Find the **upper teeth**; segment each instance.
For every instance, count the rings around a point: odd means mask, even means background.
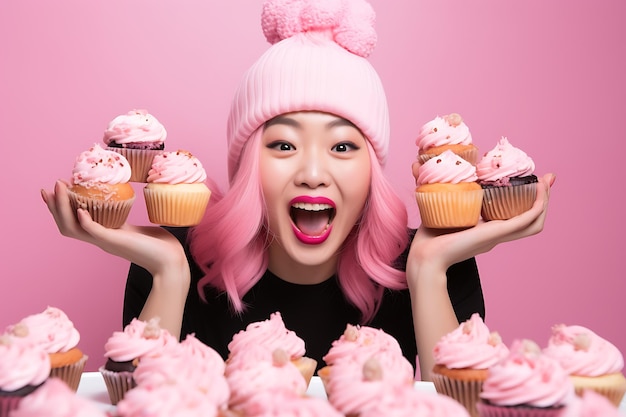
[[[322,203],[323,204],[316,204],[300,202],[299,202],[292,204],[292,207],[299,209],[311,211],[319,211],[324,210],[331,209],[333,208],[331,205]]]

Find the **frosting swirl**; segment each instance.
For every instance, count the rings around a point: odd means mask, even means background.
[[[460,326],[440,339],[435,346],[434,351],[434,358],[436,363],[443,365],[451,369],[469,368],[472,369],[487,369],[508,355],[509,351],[507,346],[503,343],[501,338],[497,332],[490,332],[478,313],[474,313],[468,320],[460,324]]]
[[[126,392],[123,399],[117,404],[116,411],[116,416],[121,417],[170,417],[174,416],[197,417],[214,417],[218,416],[218,410],[215,404],[212,403],[210,399],[198,391],[185,384],[178,384],[174,385],[163,385],[155,387],[150,387],[138,386]]]
[[[441,183],[456,184],[464,182],[473,182],[477,181],[476,168],[471,164],[451,151],[447,150],[439,155],[430,159],[419,167],[416,178],[418,186],[422,184],[428,184]]]
[[[153,143],[158,146],[162,145],[166,139],[167,133],[163,125],[152,115],[143,109],[137,109],[116,117],[110,122],[104,132],[103,142],[108,145],[113,142],[119,145],[143,143]]]
[[[175,152],[164,152],[158,155],[154,156],[151,168],[148,173],[146,182],[150,183],[173,184],[179,184],[184,183],[188,184],[204,182],[207,178],[205,170],[199,160],[189,152],[183,150],[179,150]]]
[[[94,146],[80,154],[76,159],[72,172],[72,183],[89,188],[99,184],[119,184],[126,183],[130,180],[131,174],[131,168],[125,157],[116,152],[103,149],[99,144],[94,144]]]
[[[510,177],[522,177],[532,175],[535,169],[534,161],[522,150],[511,145],[506,137],[502,137],[495,147],[486,153],[476,165],[476,170],[479,182],[496,182],[505,180],[507,182]]]
[[[273,391],[266,391],[257,395],[242,407],[242,414],[248,417],[342,417],[344,416],[331,406],[329,402],[321,398],[296,395],[287,391],[271,392]]]
[[[175,348],[179,342],[165,329],[161,329],[158,324],[158,320],[154,319],[147,322],[136,319],[133,319],[123,330],[114,332],[105,344],[105,357],[117,362],[125,362],[151,355],[160,353],[167,348]]]
[[[442,117],[438,116],[434,119],[428,122],[421,127],[416,140],[417,147],[421,150],[426,150],[433,147],[448,145],[468,145],[472,144],[472,137],[468,127],[463,121],[460,115],[456,113],[453,113]]]
[[[544,354],[553,358],[559,362],[566,372],[572,375],[592,377],[621,372],[624,366],[623,356],[616,346],[585,327],[576,325],[568,326],[561,324],[554,326],[547,346],[543,350]]]
[[[77,346],[80,339],[80,335],[73,323],[63,311],[58,308],[49,306],[43,312],[27,316],[22,319],[16,324],[7,327],[6,333],[12,338],[13,342],[22,345],[32,344],[41,347],[45,352],[50,353],[66,352]]]
[[[348,324],[345,331],[337,340],[333,341],[331,347],[323,359],[327,365],[331,365],[340,360],[354,358],[358,355],[362,355],[371,356],[381,351],[390,351],[402,356],[402,351],[396,339],[382,330],[367,326],[356,326]]]
[[[37,386],[43,383],[49,376],[51,369],[49,355],[39,346],[15,344],[7,334],[0,336],[0,389],[4,391],[14,391],[27,386]]]
[[[556,360],[541,353],[541,349],[532,341],[526,340],[515,340],[511,346],[509,356],[490,368],[488,375],[484,382],[480,397],[494,405],[501,406],[508,406],[525,405],[535,407],[559,407],[569,404],[574,397],[574,387],[568,375]]]

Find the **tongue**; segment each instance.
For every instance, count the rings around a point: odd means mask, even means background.
[[[329,221],[329,211],[327,210],[315,211],[295,210],[294,222],[300,231],[306,235],[311,236],[320,236],[324,231]]]

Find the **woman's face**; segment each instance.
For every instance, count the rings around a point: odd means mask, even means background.
[[[270,270],[285,279],[294,274],[302,274],[306,267],[314,266],[319,279],[325,279],[335,272],[338,250],[360,217],[368,195],[371,177],[369,153],[366,140],[360,131],[349,121],[331,114],[316,112],[295,112],[279,116],[266,123],[262,138],[260,157],[260,177],[268,213],[270,234],[274,237],[270,244]]]

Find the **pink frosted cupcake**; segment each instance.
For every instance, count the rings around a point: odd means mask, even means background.
[[[331,367],[325,384],[328,400],[337,410],[348,416],[355,416],[377,403],[385,388],[397,386],[412,388],[414,383],[414,376],[413,367],[404,356],[388,351],[381,351],[372,355],[366,354],[352,359],[336,361]]]
[[[166,330],[160,327],[156,318],[146,322],[134,318],[123,330],[114,332],[104,345],[107,362],[99,368],[107,388],[112,404],[116,404],[124,397],[125,393],[136,385],[133,374],[139,362],[145,357],[164,354],[176,348],[179,342]]]
[[[27,344],[22,345],[13,343],[12,338],[5,334],[0,336],[0,417],[7,417],[10,411],[18,407],[21,401],[28,396],[33,394],[50,376],[50,363],[49,356],[41,347]]]
[[[474,166],[477,160],[478,150],[472,141],[472,137],[469,129],[459,114],[455,113],[442,116],[438,116],[421,127],[416,142],[418,149],[418,160],[423,164],[428,160],[448,150],[453,152]]]
[[[447,396],[443,395],[420,391],[406,387],[386,387],[384,392],[374,404],[359,414],[359,417],[379,417],[383,416],[404,417],[469,417],[469,414],[463,406],[453,399]]]
[[[151,387],[138,386],[127,392],[123,399],[117,404],[115,417],[171,417],[175,416],[194,417],[220,417],[217,407],[204,395],[199,391],[185,384],[174,384],[172,385],[162,385]]]
[[[495,147],[486,153],[476,166],[478,181],[484,190],[482,210],[482,216],[484,220],[505,220],[529,210],[534,203],[536,196],[537,177],[534,173],[535,165],[533,160],[523,151],[511,145],[506,137],[502,137]]]
[[[417,187],[415,193],[423,227],[436,228],[463,228],[475,226],[479,221],[483,198],[483,190],[477,182],[476,168],[468,162],[451,151],[447,150],[436,157],[430,159],[420,166],[416,174]]]
[[[38,389],[32,394],[24,398],[20,403],[16,409],[11,412],[10,417],[107,417],[110,415],[99,408],[99,406],[89,400],[79,396],[58,378],[50,378]]]
[[[265,349],[261,347],[250,346],[249,350],[258,353],[247,356],[250,360],[246,362],[241,360],[227,363],[225,375],[230,389],[229,409],[241,413],[256,396],[264,392],[276,393],[285,391],[293,395],[302,396],[306,393],[307,385],[300,371],[289,358],[288,352],[279,348],[274,350],[271,360],[267,360],[264,353]]]
[[[264,358],[268,361],[272,361],[275,350],[280,349],[285,351],[290,360],[299,370],[304,378],[307,387],[317,367],[317,361],[306,356],[305,342],[294,331],[287,329],[280,313],[276,312],[271,314],[269,319],[249,324],[245,329],[235,334],[228,345],[229,355],[227,362],[227,367],[236,362],[242,361],[246,363]],[[255,359],[250,358],[249,355],[256,355]]]
[[[80,334],[66,314],[61,309],[49,306],[43,312],[26,316],[16,324],[8,327],[6,333],[12,338],[13,342],[22,345],[32,344],[40,347],[49,355],[51,368],[50,376],[61,378],[73,391],[77,390],[88,356],[84,354],[78,346],[80,339]]]
[[[489,368],[497,363],[508,355],[509,351],[497,332],[491,332],[485,324],[478,313],[474,313],[468,320],[460,324],[458,328],[441,338],[436,344],[433,352],[435,364],[430,376],[438,393],[450,396],[466,407],[471,416],[477,417],[476,403],[478,402],[483,383],[487,377]]]
[[[175,152],[164,152],[154,157],[146,180],[147,184],[144,189],[144,195],[149,219],[152,223],[169,226],[192,226],[198,224],[201,220],[207,207],[211,192],[205,183],[207,175],[200,161],[188,151],[179,150]]]
[[[110,150],[120,153],[129,161],[132,171],[130,181],[137,182],[145,182],[154,157],[164,150],[167,133],[163,125],[152,115],[145,110],[130,110],[127,114],[116,116],[108,125],[104,132],[103,141]]]
[[[124,157],[115,152],[106,150],[96,144],[80,154],[76,159],[72,172],[72,178],[67,191],[71,206],[75,210],[82,208],[89,212],[93,220],[109,228],[118,228],[123,225],[129,214],[135,199],[135,191],[128,182],[131,174],[130,166]]]
[[[510,352],[507,358],[492,366],[485,381],[480,395],[481,400],[476,404],[480,417],[554,417],[559,416],[575,397],[573,386],[567,374],[557,361],[543,354],[535,342],[528,340],[515,340],[510,347]]]
[[[615,345],[585,327],[576,325],[568,326],[561,324],[554,326],[547,346],[543,350],[544,354],[557,360],[569,375],[578,395],[582,394],[584,390],[593,390],[607,397],[615,406],[619,406],[626,391],[626,378],[623,373],[624,361],[623,356]]]
[[[142,357],[133,374],[133,378],[138,387],[152,388],[163,385],[183,385],[189,389],[196,389],[206,396],[220,410],[224,412],[227,408],[230,391],[224,375],[225,364],[221,356],[214,350],[201,342],[194,335],[189,335],[177,346],[167,350],[167,354]]]

